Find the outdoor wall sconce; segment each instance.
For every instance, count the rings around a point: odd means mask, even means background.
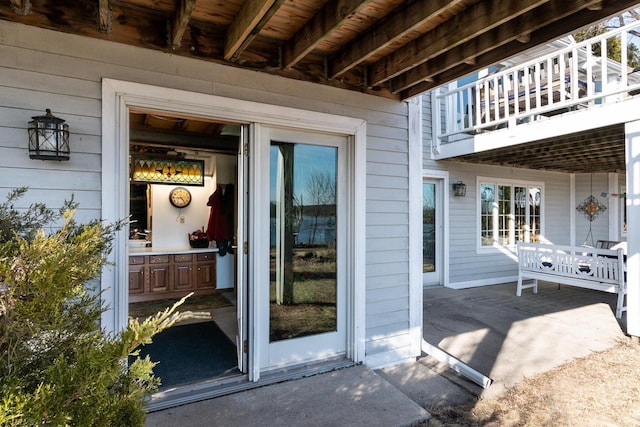
[[[69,134],[68,126],[63,119],[58,118],[52,115],[50,109],[46,109],[46,115],[32,117],[32,121],[28,122],[29,144],[29,156],[31,159],[50,160],[56,160],[61,161],[70,159]]]
[[[466,185],[461,180],[453,184],[454,195],[457,197],[465,197],[466,195]]]

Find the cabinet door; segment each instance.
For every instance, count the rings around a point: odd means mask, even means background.
[[[167,292],[171,290],[171,275],[169,255],[153,255],[148,257],[149,279],[149,287],[148,291],[152,293]]]
[[[143,265],[129,265],[129,295],[138,294],[143,294],[145,290],[145,275],[147,268]]]
[[[175,254],[173,257],[173,286],[172,290],[179,291],[177,290],[182,290],[186,291],[194,288],[194,283],[193,258],[192,254]]]
[[[174,290],[189,290],[194,288],[193,262],[183,262],[181,263],[175,264],[173,269],[174,273]]]
[[[216,284],[216,277],[215,264],[213,260],[208,261],[202,261],[196,263],[196,288],[202,289],[203,288],[209,288],[207,289],[215,288]]]

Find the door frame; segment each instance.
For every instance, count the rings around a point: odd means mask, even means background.
[[[249,189],[259,188],[258,181],[263,168],[268,168],[268,159],[261,159],[251,153],[259,153],[260,124],[293,129],[335,133],[350,137],[352,155],[348,168],[353,198],[349,202],[349,218],[352,227],[351,244],[348,250],[347,262],[351,267],[348,283],[352,284],[348,290],[347,357],[357,363],[364,361],[365,351],[365,314],[366,168],[366,121],[361,119],[187,91],[110,79],[102,79],[102,219],[108,222],[116,221],[126,216],[128,171],[129,115],[130,108],[179,113],[217,120],[225,120],[250,124],[251,132],[247,148],[250,170]],[[123,330],[127,324],[128,288],[127,236],[123,230],[116,233],[112,251],[109,255],[107,267],[103,269],[101,280],[102,300],[108,308],[102,315],[101,322],[106,333]],[[250,221],[248,241],[257,243],[248,246],[248,292],[249,308],[248,317],[249,379],[255,381],[259,379],[258,337],[252,332],[259,331],[257,308],[252,302],[257,297],[255,283],[262,278],[258,263],[260,242],[269,237],[268,230],[262,230],[258,221]],[[268,196],[252,190],[249,196],[249,219],[257,218],[258,208]]]

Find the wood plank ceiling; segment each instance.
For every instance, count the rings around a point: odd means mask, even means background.
[[[624,123],[571,134],[564,136],[535,141],[508,147],[503,147],[481,152],[458,156],[454,160],[472,163],[497,165],[509,167],[575,173],[626,172],[625,137]]]
[[[230,0],[1,0],[0,19],[137,46],[318,83],[398,99],[405,99],[512,56],[539,44],[556,39],[575,30],[635,6],[639,0]]]

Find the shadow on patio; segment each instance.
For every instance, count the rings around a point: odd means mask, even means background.
[[[523,378],[541,372],[547,371],[565,362],[613,346],[624,334],[626,327],[626,315],[618,322],[615,317],[616,295],[544,282],[541,282],[538,295],[525,291],[521,297],[515,296],[515,283],[460,290],[433,288],[424,290],[424,337],[426,341],[439,347],[493,379],[493,385],[482,392],[483,396],[494,397]]]

